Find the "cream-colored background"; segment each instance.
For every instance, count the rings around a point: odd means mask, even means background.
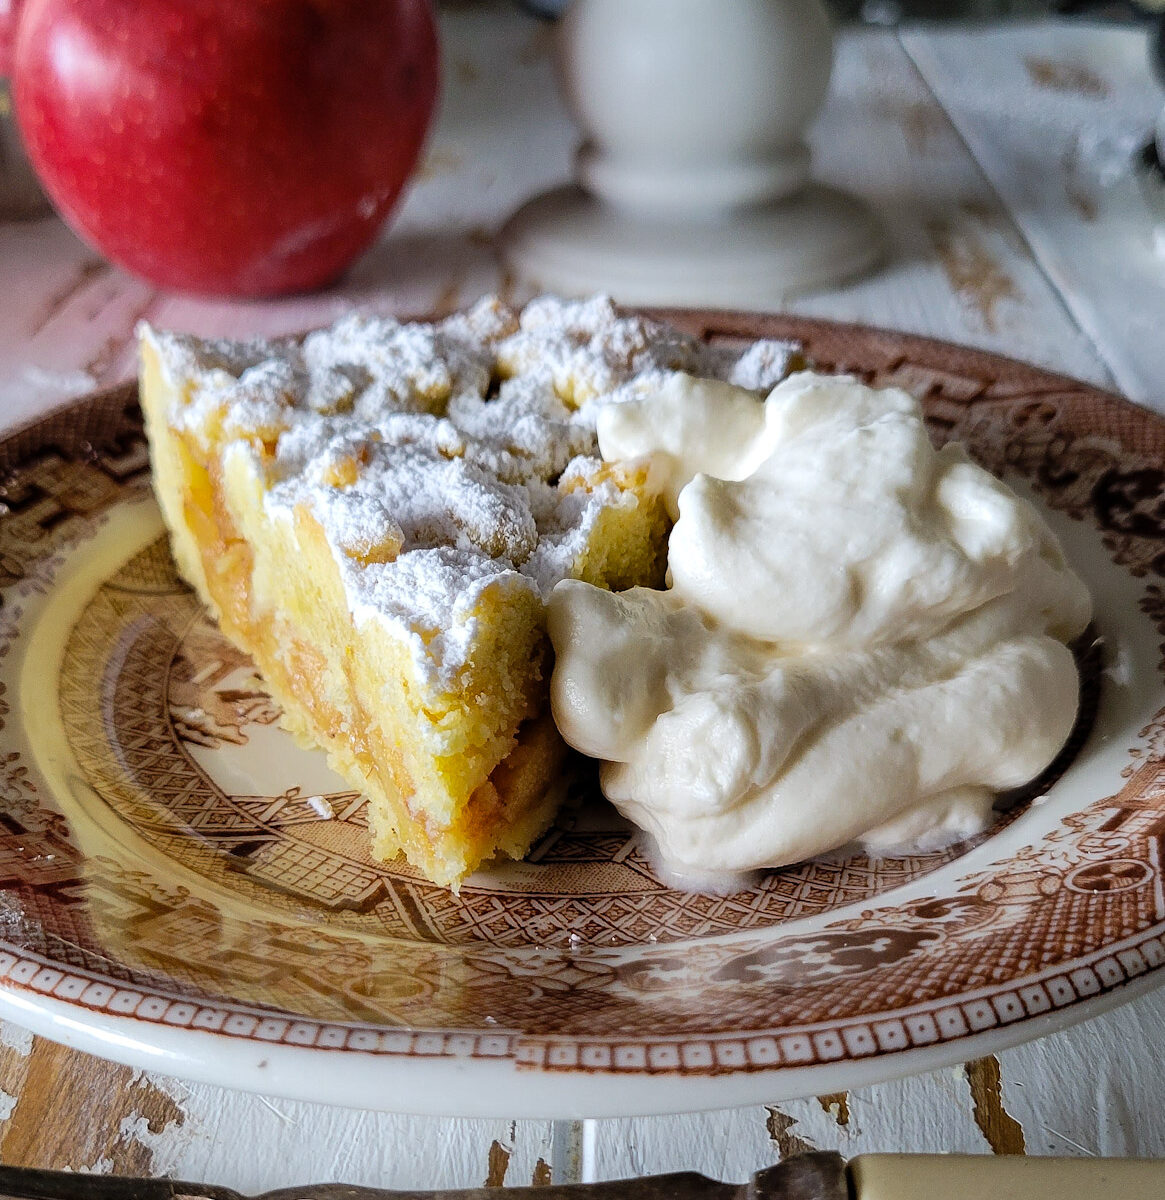
[[[863,194],[877,206],[891,234],[895,259],[880,276],[790,305],[797,312],[900,328],[985,347],[1106,385],[1165,412],[1165,263],[1140,192],[1124,165],[1137,139],[1146,139],[1163,97],[1150,77],[1143,34],[1084,25],[1044,24],[1000,29],[847,33],[841,38],[829,103],[813,134],[819,177]],[[72,1055],[8,1025],[0,1026],[0,1160],[174,1174],[254,1191],[316,1179],[415,1187],[603,1178],[688,1167],[734,1179],[806,1145],[843,1151],[918,1150],[1084,1155],[1165,1154],[1160,1046],[1165,1038],[1165,991],[1074,1030],[961,1068],[827,1097],[698,1116],[572,1123],[440,1120],[328,1109],[149,1076]],[[489,290],[523,294],[495,267],[490,237],[518,200],[567,176],[574,135],[550,84],[547,30],[499,3],[461,7],[444,15],[446,98],[422,171],[390,234],[330,293],[271,304],[209,304],[166,295],[109,268],[54,220],[0,226],[0,424],[9,428],[68,398],[131,373],[133,325],[139,318],[200,333],[297,330],[324,322],[354,304],[402,314],[451,309]]]

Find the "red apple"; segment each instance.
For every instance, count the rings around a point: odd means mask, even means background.
[[[436,34],[429,0],[25,0],[17,38],[13,84],[17,116],[30,156],[58,210],[76,230],[112,260],[159,285],[206,294],[256,296],[310,289],[332,280],[372,241],[416,162],[434,105],[438,71]]]
[[[0,79],[7,77],[11,71],[17,13],[21,0],[0,0]]]

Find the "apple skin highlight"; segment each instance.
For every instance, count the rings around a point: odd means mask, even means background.
[[[26,0],[17,33],[13,84],[17,117],[31,159],[57,209],[74,230],[114,262],[164,288],[217,296],[256,297],[316,289],[337,277],[375,238],[416,163],[434,110],[439,76],[437,36],[430,0]]]

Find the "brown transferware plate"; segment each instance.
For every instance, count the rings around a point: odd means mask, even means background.
[[[446,1115],[585,1116],[720,1107],[829,1091],[966,1059],[1069,1024],[1165,980],[1165,420],[1095,388],[985,353],[895,333],[784,317],[682,313],[670,317],[707,339],[798,338],[817,365],[904,387],[922,398],[935,440],[962,439],[979,461],[1037,499],[1094,594],[1097,635],[1079,648],[1084,682],[1078,731],[1050,774],[1009,803],[988,835],[937,852],[889,857],[842,853],[770,873],[754,888],[724,897],[677,892],[658,880],[630,828],[603,802],[586,770],[563,780],[563,813],[525,861],[473,875],[458,896],[368,854],[363,800],[287,734],[249,661],[224,640],[175,573],[149,485],[148,463],[133,386],[91,396],[8,437],[0,447],[0,1014],[84,1050],[194,1078],[308,1099]]]

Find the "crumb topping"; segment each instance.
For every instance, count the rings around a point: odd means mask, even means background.
[[[712,376],[763,392],[783,377],[797,348],[781,341],[756,342],[743,352],[707,346],[668,325],[620,314],[604,296],[576,303],[545,296],[517,313],[493,298],[439,323],[405,323],[355,313],[301,340],[212,341],[151,330],[164,364],[186,401],[170,420],[195,440],[236,443],[261,478],[268,515],[290,519],[302,505],[320,522],[340,569],[355,619],[388,621],[412,638],[418,671],[447,683],[456,677],[472,639],[473,609],[487,586],[535,591],[544,599],[559,580],[572,576],[603,510],[637,500],[607,479],[579,488],[600,471],[595,430],[597,408],[636,395],[675,371]]]

